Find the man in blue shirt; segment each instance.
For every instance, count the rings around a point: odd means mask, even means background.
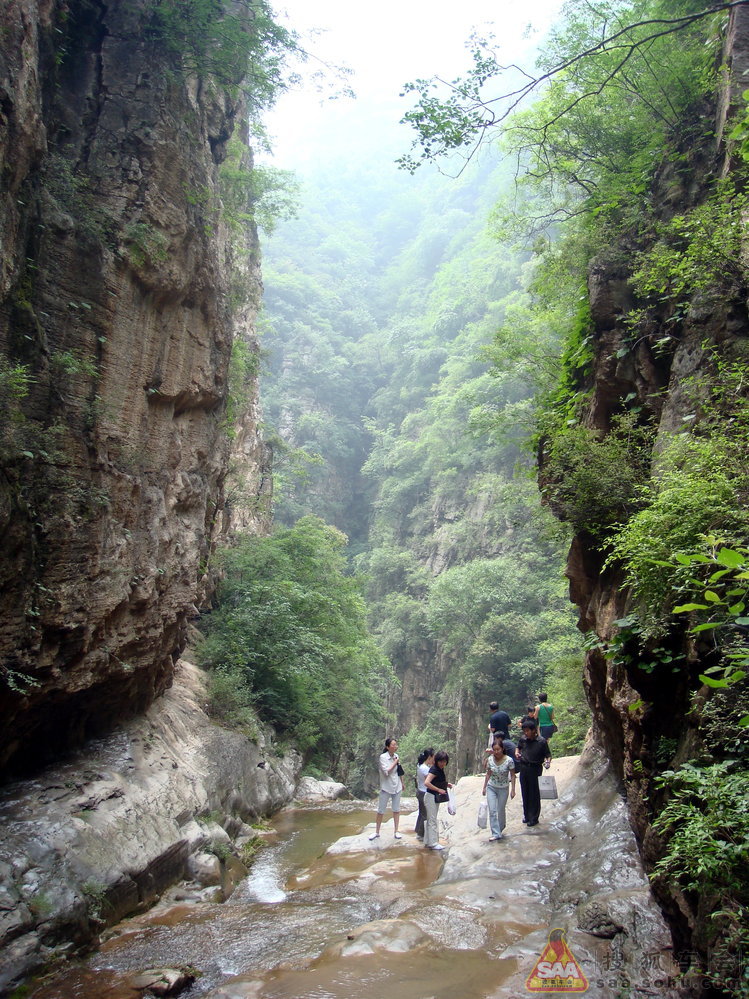
[[[491,713],[489,720],[489,735],[488,748],[491,749],[495,735],[501,735],[503,739],[508,739],[511,725],[511,719],[508,713],[498,709],[498,702],[492,701],[489,705]]]

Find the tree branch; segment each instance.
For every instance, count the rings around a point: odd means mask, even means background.
[[[601,40],[535,76],[516,64],[503,65],[482,54],[478,43],[473,52],[475,67],[466,78],[447,81],[437,76],[405,85],[403,93],[419,92],[420,100],[416,108],[404,115],[402,122],[413,126],[419,135],[412,144],[412,151],[421,146],[421,156],[407,155],[398,160],[399,164],[412,172],[424,161],[432,161],[457,149],[469,147],[461,172],[476,153],[488,134],[497,128],[531,95],[559,75],[589,59],[622,50],[621,57],[602,82],[578,95],[538,129],[543,133],[587,98],[597,96],[621,73],[634,54],[646,48],[657,40],[672,35],[704,20],[749,5],[749,0],[731,0],[688,15],[674,18],[653,18],[631,23],[606,35],[607,21],[603,22]],[[509,72],[515,72],[525,79],[524,83],[496,97],[482,99],[480,92],[487,82]],[[428,93],[439,85],[447,88],[449,95],[443,102]],[[641,37],[631,38],[634,31],[645,31]],[[439,109],[439,121],[434,117]]]

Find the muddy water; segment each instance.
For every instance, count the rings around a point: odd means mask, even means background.
[[[212,903],[163,905],[143,916],[123,922],[115,935],[84,965],[72,970],[32,993],[34,999],[123,999],[137,994],[127,984],[128,974],[150,967],[190,965],[203,973],[185,994],[189,998],[205,995],[225,980],[251,971],[254,976],[279,968],[303,968],[320,954],[332,939],[344,938],[353,928],[378,918],[396,897],[416,894],[434,881],[443,865],[440,856],[426,851],[414,852],[412,842],[393,852],[386,863],[373,864],[374,851],[351,856],[326,856],[325,849],[338,838],[359,832],[372,817],[371,807],[363,811],[361,804],[334,803],[321,807],[289,809],[276,816],[268,847],[262,851],[249,877],[241,883],[227,903]],[[304,991],[298,995],[330,994]],[[266,992],[268,996],[294,993]]]
[[[526,829],[521,823],[519,799],[512,803],[505,840],[494,844],[475,826],[475,807],[480,796],[480,778],[464,778],[458,786],[458,818],[441,822],[441,836],[448,849],[442,855],[424,850],[413,835],[413,816],[402,817],[403,840],[395,841],[388,823],[376,844],[367,840],[373,811],[353,802],[286,810],[276,817],[270,842],[250,873],[225,904],[200,903],[164,906],[126,922],[88,962],[31,993],[30,999],[138,999],[127,978],[146,968],[191,965],[203,973],[184,995],[191,999],[370,999],[513,999],[526,994],[525,981],[545,947],[551,927],[561,927],[592,984],[588,994],[604,999],[620,996],[632,967],[640,968],[644,954],[658,955],[668,949],[667,935],[652,906],[616,793],[607,786],[572,789],[568,800],[545,804],[540,828]],[[669,989],[652,988],[654,977],[643,993],[631,990],[626,994],[675,996]],[[602,974],[616,959],[618,972],[604,981]]]

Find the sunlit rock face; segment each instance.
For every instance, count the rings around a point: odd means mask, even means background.
[[[0,243],[0,376],[3,388],[0,406],[0,664],[0,774],[19,773],[148,704],[171,683],[174,662],[185,645],[186,624],[210,587],[210,555],[231,517],[226,476],[232,445],[225,427],[228,368],[233,339],[250,339],[260,280],[253,236],[240,268],[234,265],[219,200],[218,171],[236,121],[242,117],[241,103],[183,73],[177,57],[149,35],[146,0],[56,3],[51,0],[9,0],[0,10]],[[251,385],[244,400],[246,417],[235,440],[243,469],[241,521],[249,529],[263,529],[261,494],[268,460],[256,430],[257,398]],[[17,402],[7,388],[9,368],[21,368],[26,382]],[[243,303],[229,282],[241,271]]]

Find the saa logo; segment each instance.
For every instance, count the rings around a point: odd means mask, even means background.
[[[589,985],[588,981],[566,943],[564,929],[556,928],[550,932],[548,943],[526,981],[526,988],[529,992],[540,993],[582,993],[588,990]]]

